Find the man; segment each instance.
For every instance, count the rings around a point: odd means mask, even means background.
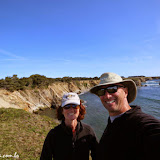
[[[109,113],[108,124],[100,140],[98,150],[98,155],[97,160],[151,160],[160,159],[160,121],[149,115],[142,112],[140,106],[131,106],[129,105],[136,97],[137,92],[135,82],[129,79],[124,80],[118,75],[114,73],[103,73],[100,78],[100,82],[101,83],[90,89],[90,92],[96,94],[100,98],[102,103]]]

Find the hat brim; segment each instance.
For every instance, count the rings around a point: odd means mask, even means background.
[[[128,103],[129,103],[133,102],[135,100],[137,93],[137,89],[136,85],[134,81],[130,79],[126,80],[125,80],[117,82],[113,82],[107,83],[99,84],[95,86],[90,89],[90,92],[97,95],[97,91],[103,86],[107,86],[113,84],[121,83],[126,87],[128,88],[128,97],[127,95]]]
[[[78,101],[71,100],[68,100],[68,101],[63,102],[61,106],[62,107],[63,107],[68,104],[73,104],[80,105],[80,99],[78,103]]]

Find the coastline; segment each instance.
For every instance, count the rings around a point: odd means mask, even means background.
[[[0,89],[0,108],[14,108],[26,110],[28,112],[35,113],[46,108],[55,108],[60,105],[61,101],[61,98],[65,92],[75,92],[80,95],[81,95],[89,91],[90,88],[98,84],[100,80],[78,80],[80,81],[61,82],[57,82],[50,85],[45,89],[36,88],[34,89],[28,89],[23,91],[21,90],[11,92],[4,89]],[[136,83],[137,87],[141,87],[142,86],[141,82],[145,82],[148,80],[159,79],[160,77],[129,77],[130,80],[131,79]],[[122,78],[124,79],[128,79],[129,78]]]

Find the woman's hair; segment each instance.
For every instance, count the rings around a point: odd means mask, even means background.
[[[84,115],[86,114],[86,109],[84,105],[82,105],[81,101],[80,103],[79,107],[80,105],[79,111],[79,115],[77,119],[79,121],[83,119],[84,119]],[[60,120],[64,120],[65,118],[62,112],[63,112],[63,107],[59,106],[57,109],[57,119]]]

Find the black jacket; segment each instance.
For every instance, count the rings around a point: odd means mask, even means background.
[[[97,160],[152,160],[159,159],[160,149],[160,121],[149,115],[144,113],[141,111],[140,107],[136,106],[132,106],[131,105],[132,109],[128,111],[120,117],[115,119],[112,124],[109,117],[108,122],[108,124],[104,132],[99,144],[98,149]]]
[[[78,123],[76,129],[76,136],[73,140],[73,136],[71,128],[67,127],[63,121],[62,123],[50,131],[47,136],[44,143],[42,151],[40,160],[52,160],[52,158],[55,160],[89,160],[89,151],[91,151],[91,155],[93,160],[95,160],[97,143],[97,139],[91,127],[83,123],[79,122]]]

